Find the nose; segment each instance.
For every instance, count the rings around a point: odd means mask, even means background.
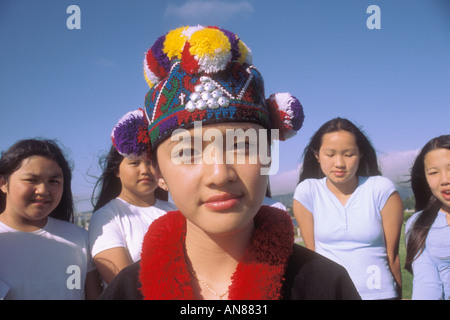
[[[441,185],[445,186],[446,185],[450,184],[450,172],[449,170],[445,170],[442,172],[441,179]]]
[[[335,166],[339,168],[344,168],[345,166],[345,161],[343,160],[343,156],[339,155],[337,155],[335,159]]]
[[[216,160],[209,164],[203,164],[204,170],[203,174],[204,178],[204,182],[206,185],[213,186],[222,187],[232,182],[236,181],[237,175],[235,168],[233,164],[227,164],[226,162]]]
[[[39,195],[46,195],[50,194],[50,189],[48,184],[44,182],[42,182],[37,185],[36,186],[35,193]]]
[[[140,170],[141,174],[146,175],[152,175],[152,165],[150,161],[142,161],[140,164]]]

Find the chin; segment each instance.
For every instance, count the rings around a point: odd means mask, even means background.
[[[234,234],[241,231],[246,230],[250,225],[253,229],[253,219],[255,215],[244,215],[244,213],[238,212],[231,212],[227,213],[221,212],[223,213],[213,213],[208,219],[204,218],[201,219],[201,223],[197,224],[196,225],[207,233],[213,235],[224,235]]]

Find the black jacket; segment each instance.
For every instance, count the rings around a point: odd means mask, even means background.
[[[294,244],[293,248],[293,252],[289,260],[282,289],[282,295],[284,300],[359,300],[360,297],[346,270],[341,266],[330,260],[310,250],[298,245]],[[99,299],[106,300],[142,300],[143,296],[140,291],[141,284],[139,278],[140,260],[122,270],[107,287]]]

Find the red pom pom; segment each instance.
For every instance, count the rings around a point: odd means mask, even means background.
[[[269,109],[271,120],[272,128],[279,129],[279,140],[283,141],[295,135],[296,133],[302,126],[304,118],[303,109],[301,104],[298,99],[288,93],[278,93],[276,94],[272,94],[266,101]]]

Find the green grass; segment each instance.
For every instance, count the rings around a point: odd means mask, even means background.
[[[406,252],[404,234],[404,224],[403,224],[400,242],[399,250],[399,254],[401,263],[402,271],[402,298],[405,299],[411,299],[412,293],[412,275],[408,271],[404,269],[404,264],[405,262]]]

